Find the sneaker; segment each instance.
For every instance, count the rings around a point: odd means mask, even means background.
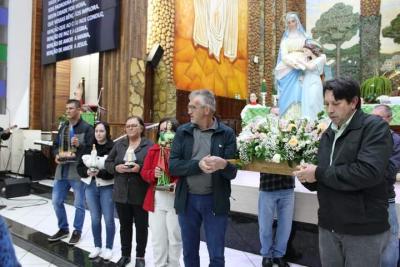
[[[113,252],[112,254],[112,249],[106,248],[104,252],[103,252],[101,256],[104,260],[108,261],[111,260],[112,256]]]
[[[92,259],[95,258],[100,255],[101,252],[101,248],[97,247],[95,247],[89,255],[88,257]]]
[[[74,245],[79,242],[81,235],[81,233],[76,230],[74,230],[68,243],[70,245]]]
[[[60,229],[57,233],[52,236],[51,235],[48,239],[48,241],[52,242],[60,240],[69,236],[69,232],[68,230],[64,230]]]
[[[145,260],[142,258],[136,258],[136,260],[135,267],[145,267]]]

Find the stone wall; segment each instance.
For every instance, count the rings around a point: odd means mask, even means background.
[[[381,0],[361,0],[360,5],[361,14],[360,15],[360,29],[359,33],[360,37],[360,76],[361,74],[360,81],[363,81],[373,76],[378,75],[380,66],[380,39],[381,21],[380,8]]]
[[[129,97],[129,113],[127,117],[134,115],[142,117],[143,116],[144,106],[143,99],[144,101],[145,79],[145,61],[140,59],[132,58],[130,68],[130,77],[128,97]]]
[[[161,61],[156,70],[154,80],[154,89],[153,104],[154,102],[153,109],[154,113],[153,115],[153,119],[156,123],[159,120],[164,117],[176,117],[176,88],[170,81],[170,76],[169,70],[164,61]]]
[[[267,97],[266,102],[269,106],[272,102],[272,91],[274,84],[274,70],[279,49],[281,38],[285,29],[285,16],[287,12],[292,11],[298,13],[303,26],[305,26],[306,16],[306,0],[285,0],[287,1],[275,0],[268,1],[260,0],[248,0],[249,6],[248,10],[249,14],[248,29],[249,27],[248,36],[249,65],[248,72],[248,93],[254,92],[260,94],[260,87],[262,79],[265,79],[267,84]],[[258,66],[254,61],[254,56],[258,56],[259,60]]]

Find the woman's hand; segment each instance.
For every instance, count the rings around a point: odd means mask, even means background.
[[[136,163],[133,163],[133,167],[128,166],[124,164],[119,164],[115,166],[115,170],[119,173],[139,173],[140,171],[140,165]]]
[[[162,171],[159,167],[156,167],[155,170],[155,178],[160,178],[161,177],[163,172]]]
[[[119,173],[125,173],[130,171],[128,170],[132,169],[127,166],[123,164],[119,164],[115,166],[115,171]]]
[[[91,171],[89,168],[87,171],[87,175],[91,177],[97,176],[99,172],[99,170]]]

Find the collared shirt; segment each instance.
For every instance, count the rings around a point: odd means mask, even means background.
[[[192,152],[192,160],[200,160],[204,157],[210,154],[211,148],[211,138],[213,134],[218,127],[218,123],[215,117],[213,123],[210,128],[202,130],[196,125],[193,131],[193,135],[194,141]],[[203,195],[213,193],[212,182],[212,174],[201,173],[201,174],[189,176],[187,178],[188,187],[190,193]]]
[[[332,147],[330,157],[330,165],[332,165],[332,161],[335,145],[337,140],[343,133],[349,124],[357,110],[355,110],[348,120],[339,128],[336,124],[332,123],[331,128],[332,130],[335,134],[334,140],[332,144]]]

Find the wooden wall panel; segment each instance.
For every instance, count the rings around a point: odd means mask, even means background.
[[[240,113],[246,104],[246,100],[240,100],[231,98],[216,96],[216,116],[223,122],[235,130],[236,134],[239,134],[241,130],[241,120]],[[187,106],[189,102],[188,97],[190,93],[189,91],[181,90],[177,90],[176,116],[177,120],[181,123],[187,123],[190,119],[187,112]]]
[[[42,19],[42,0],[38,0],[36,1],[32,1],[32,9],[33,14],[32,18],[31,55],[30,78],[30,95],[29,118],[29,125],[30,129],[41,129],[42,105],[42,77],[41,54],[41,41]]]
[[[63,60],[65,61],[60,61],[56,63],[56,70],[55,93],[56,96],[54,100],[55,103],[54,110],[55,117],[53,119],[53,124],[57,124],[57,118],[62,115],[65,111],[65,106],[67,101],[70,97],[70,82],[71,64],[70,60]]]
[[[147,0],[137,0],[135,1],[121,1],[120,16],[120,37],[118,49],[112,51],[100,53],[100,64],[101,68],[100,73],[101,86],[104,87],[103,97],[101,103],[107,110],[106,114],[102,119],[116,125],[124,123],[129,114],[129,100],[130,64],[131,58],[146,59],[146,43],[147,21]]]
[[[41,104],[40,108],[42,112],[41,123],[41,129],[46,131],[56,129],[56,127],[53,123],[55,115],[54,116],[55,92],[56,64],[50,64],[43,67],[41,85],[42,83],[42,95]]]

